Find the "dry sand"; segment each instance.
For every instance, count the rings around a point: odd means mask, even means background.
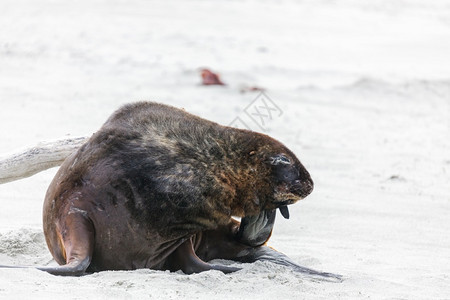
[[[125,103],[138,100],[152,100],[184,108],[190,112],[226,125],[239,116],[254,130],[262,131],[243,111],[259,93],[239,93],[242,85],[260,85],[281,111],[265,124],[266,132],[289,146],[310,171],[315,182],[315,192],[305,200],[291,207],[291,220],[278,216],[270,244],[306,267],[342,274],[345,279],[342,283],[324,282],[270,263],[243,264],[242,271],[227,275],[214,271],[191,275],[148,270],[103,272],[77,278],[57,277],[32,269],[0,269],[0,299],[46,298],[83,299],[89,298],[222,299],[350,299],[450,299],[450,5],[445,1],[214,1],[61,1],[1,0],[0,12],[0,153],[6,153],[41,141],[63,137],[88,135],[96,131],[112,112]],[[57,169],[50,169],[32,177],[0,186],[0,264],[45,265],[54,263],[46,247],[42,231],[41,211],[44,194]],[[219,70],[227,87],[201,87],[198,71],[202,66]]]

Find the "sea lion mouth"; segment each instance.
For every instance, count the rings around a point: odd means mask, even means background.
[[[300,200],[296,199],[289,199],[280,202],[276,202],[276,206],[280,211],[281,215],[286,219],[289,219],[290,216],[288,206],[295,203]]]
[[[279,208],[280,212],[285,219],[289,219],[290,216],[289,211],[287,206],[280,206]]]
[[[280,194],[279,201],[275,202],[274,203],[275,207],[280,210],[281,215],[286,219],[289,219],[290,216],[288,206],[289,205],[296,203],[298,201],[302,200],[302,198],[300,197],[289,197],[286,199],[287,198],[283,195],[281,196]]]

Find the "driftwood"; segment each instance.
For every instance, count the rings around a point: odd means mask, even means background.
[[[81,147],[81,145],[87,141],[89,137],[74,137],[72,138],[67,138],[51,141],[38,143],[36,146],[0,157],[0,184],[9,182],[28,177],[47,169],[61,165],[64,160],[74,151]]]

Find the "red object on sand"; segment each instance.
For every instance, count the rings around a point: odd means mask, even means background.
[[[216,74],[207,69],[203,69],[201,70],[202,84],[205,85],[226,85],[220,80],[219,75]]]
[[[265,90],[265,88],[263,88],[256,86],[243,86],[240,88],[240,92],[242,93],[251,92],[264,92]]]

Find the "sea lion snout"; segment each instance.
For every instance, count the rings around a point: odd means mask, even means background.
[[[271,167],[272,177],[275,184],[274,187],[274,194],[272,202],[265,209],[279,209],[283,217],[287,219],[289,218],[289,213],[288,206],[297,202],[308,196],[313,190],[314,184],[309,173],[306,169],[296,157],[286,149],[286,153],[281,153],[271,156],[268,161]]]
[[[282,205],[294,204],[295,202],[304,198],[310,194],[313,190],[314,184],[309,173],[306,169],[295,156],[288,157],[282,153],[271,158],[272,172],[276,184],[275,188],[275,192],[280,198],[284,198]]]
[[[301,180],[299,179],[295,180],[290,188],[290,192],[294,194],[298,194],[301,198],[304,198],[309,195],[313,191],[314,187],[314,183],[312,179],[308,177],[308,179]]]

